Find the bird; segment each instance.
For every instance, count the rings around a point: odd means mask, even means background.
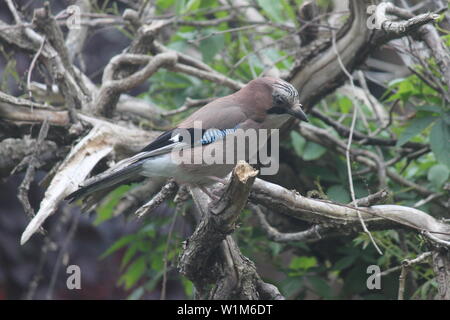
[[[98,191],[121,185],[131,180],[141,177],[160,177],[173,178],[177,182],[202,187],[221,180],[233,170],[234,164],[211,164],[177,161],[173,154],[177,154],[184,159],[188,158],[193,159],[204,152],[205,148],[216,147],[216,152],[225,153],[227,148],[217,143],[241,130],[279,129],[291,116],[308,123],[308,119],[300,104],[298,91],[293,85],[279,78],[267,77],[262,77],[252,80],[239,90],[232,94],[216,99],[202,107],[188,117],[177,126],[163,133],[134,156],[121,161],[111,168],[87,180],[75,191],[66,196],[65,200],[72,202],[92,194]]]

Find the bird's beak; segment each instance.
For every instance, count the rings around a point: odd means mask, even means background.
[[[303,110],[301,109],[302,105],[301,104],[297,104],[287,111],[287,113],[303,121],[308,122],[309,122],[307,117]]]

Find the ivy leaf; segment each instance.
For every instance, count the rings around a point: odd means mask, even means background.
[[[145,289],[143,287],[139,287],[133,291],[127,298],[129,300],[138,300],[144,295],[145,291]]]
[[[346,96],[342,95],[338,95],[338,99],[337,101],[341,112],[344,113],[350,113],[350,111],[353,106],[353,104],[351,100]]]
[[[429,117],[417,118],[413,120],[412,120],[407,128],[401,133],[399,138],[396,144],[396,147],[400,147],[404,144],[427,128],[436,118],[437,117]]]
[[[200,42],[200,47],[199,47],[202,54],[203,60],[207,63],[211,62],[219,51],[220,51],[224,48],[225,44],[225,39],[223,34],[217,34],[219,35],[210,36],[206,38]],[[212,33],[215,30],[211,30]]]
[[[293,146],[296,153],[299,157],[302,157],[303,156],[303,152],[306,142],[305,138],[295,131],[291,131],[290,135],[291,137]]]
[[[112,191],[108,196],[108,200],[97,209],[97,216],[95,222],[94,220],[94,225],[98,225],[103,222],[112,218],[114,210],[121,198],[131,187],[130,185],[123,185]]]
[[[440,107],[432,105],[424,105],[426,106],[421,106],[417,108],[417,111],[421,111],[431,113],[440,114],[442,113],[442,109]]]
[[[118,240],[110,247],[100,256],[100,259],[103,259],[108,256],[127,245],[136,239],[136,235],[132,234],[123,237]]]
[[[354,263],[356,261],[357,257],[356,255],[349,255],[342,258],[335,263],[333,267],[333,270],[337,270],[339,271],[344,269],[348,267]]]
[[[283,22],[282,9],[282,5],[280,1],[266,0],[257,0],[258,3],[267,15],[272,19],[277,22]]]
[[[145,256],[141,256],[133,262],[127,270],[125,274],[123,274],[119,280],[119,284],[124,284],[125,288],[126,289],[130,289],[143,275],[146,269],[146,260]]]
[[[281,283],[281,290],[284,296],[290,296],[299,291],[303,286],[303,277],[286,277]]]
[[[320,145],[316,143],[309,141],[308,141],[304,149],[302,156],[305,161],[309,161],[318,159],[319,158],[324,154],[326,153],[327,149]]]
[[[446,165],[450,169],[450,126],[446,120],[447,119],[439,119],[435,124],[431,130],[430,137],[430,143],[431,149],[435,155],[436,159],[441,163]]]
[[[341,203],[346,203],[350,202],[351,198],[349,193],[347,189],[346,189],[341,185],[333,185],[328,189],[326,195],[327,193],[328,198],[334,201]]]
[[[305,271],[317,265],[317,261],[315,257],[312,257],[303,256],[299,257],[296,257],[292,259],[289,267],[292,269],[296,270],[300,269],[301,270],[305,270]]]
[[[332,296],[331,289],[329,285],[323,278],[316,276],[313,275],[308,277],[308,281],[312,286],[314,290],[319,296],[324,297],[330,299]]]
[[[427,176],[429,181],[438,189],[448,180],[450,172],[449,168],[446,166],[442,164],[438,164],[432,167],[431,167],[429,171]]]

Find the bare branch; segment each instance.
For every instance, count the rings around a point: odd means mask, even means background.
[[[438,286],[438,293],[436,298],[440,300],[450,300],[450,254],[448,248],[436,248],[433,253],[433,268],[436,275],[436,279]]]
[[[175,181],[171,180],[165,184],[158,193],[157,195],[156,195],[149,201],[141,207],[135,212],[135,214],[138,218],[142,218],[145,214],[146,215],[150,213],[157,207],[166,200],[171,197],[177,192],[178,188],[178,186]]]
[[[383,30],[387,32],[395,33],[401,35],[409,33],[415,30],[424,25],[433,21],[439,17],[439,15],[432,13],[427,13],[416,16],[406,21],[392,21],[387,18],[386,14],[389,8],[395,7],[392,3],[388,2],[382,2],[376,7],[375,14],[375,21],[379,22],[379,27]]]
[[[378,205],[365,208],[356,208],[346,205],[315,199],[306,198],[293,191],[289,191],[282,187],[259,179],[256,180],[249,197],[250,201],[263,205],[267,208],[275,212],[282,212],[295,218],[313,223],[322,223],[331,224],[337,226],[352,228],[355,230],[361,229],[357,211],[360,211],[361,215],[366,223],[374,229],[399,228],[404,227],[409,228],[417,232],[428,231],[436,238],[446,242],[450,240],[450,225],[444,223],[422,211],[407,207],[395,205]]]
[[[143,146],[153,135],[140,130],[126,128],[101,120],[79,114],[80,120],[90,123],[93,127],[87,136],[84,137],[72,150],[63,162],[55,175],[46,191],[44,198],[41,203],[39,211],[27,227],[22,235],[21,244],[24,244],[36,231],[41,226],[48,216],[54,213],[58,204],[63,200],[66,195],[76,190],[81,183],[85,180],[97,163],[110,153],[116,147],[133,146],[140,142]]]
[[[421,254],[415,258],[410,260],[407,259],[403,260],[401,265],[391,268],[380,273],[380,277],[383,276],[385,276],[392,273],[397,271],[401,269],[403,265],[409,266],[410,267],[416,264],[421,263],[429,257],[430,257],[432,253],[433,252],[429,251]]]
[[[48,133],[49,127],[48,121],[43,121],[36,143],[34,150],[30,157],[27,158],[28,166],[23,180],[20,185],[18,189],[18,198],[20,202],[21,202],[25,212],[28,216],[30,220],[35,216],[34,211],[29,202],[28,193],[31,183],[34,179],[35,171],[38,164],[38,156],[41,152],[42,145]]]
[[[239,162],[233,171],[231,180],[220,199],[214,203],[204,212],[194,233],[189,239],[179,259],[179,266],[180,272],[193,281],[197,289],[204,293],[205,286],[211,281],[216,282],[209,277],[219,276],[211,271],[214,264],[212,259],[219,246],[224,250],[226,264],[231,272],[217,284],[216,290],[210,294],[216,299],[230,297],[233,291],[237,290],[239,294],[249,298],[256,297],[256,284],[254,283],[256,275],[254,265],[242,255],[232,239],[228,235],[234,231],[239,216],[246,203],[249,192],[257,173],[253,168],[244,162]],[[205,209],[198,197],[193,197],[200,209]],[[241,279],[240,287],[236,288],[239,283],[237,279]]]
[[[381,190],[373,194],[371,194],[363,198],[357,199],[356,202],[357,205],[363,207],[369,207],[375,204],[377,204],[384,201],[389,197],[390,193],[386,190]]]
[[[120,94],[133,88],[147,80],[147,79],[161,67],[173,65],[177,59],[177,55],[172,52],[158,54],[152,58],[148,57],[148,63],[140,70],[128,76],[128,77],[116,80],[112,79],[112,70],[118,62],[117,59],[124,63],[126,61],[130,63],[138,59],[144,59],[143,55],[137,55],[123,54],[112,59],[110,63],[105,69],[104,81],[96,98],[93,103],[94,113],[111,117],[114,110]]]
[[[312,242],[320,240],[327,236],[326,232],[330,229],[320,225],[315,225],[307,230],[293,233],[284,233],[280,232],[272,226],[270,225],[260,207],[255,205],[249,204],[249,206],[252,210],[257,216],[259,220],[261,226],[266,233],[269,239],[273,241],[280,242],[291,242],[295,241],[308,242]]]

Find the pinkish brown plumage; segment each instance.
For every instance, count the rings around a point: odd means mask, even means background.
[[[127,182],[140,176],[151,177],[174,177],[178,182],[203,185],[213,182],[210,177],[223,177],[232,170],[234,164],[207,164],[203,162],[198,164],[177,163],[173,158],[173,149],[182,145],[189,147],[182,152],[188,152],[192,156],[203,152],[203,149],[212,146],[217,147],[218,152],[226,153],[226,148],[217,145],[223,138],[238,129],[277,129],[291,116],[307,121],[300,104],[297,90],[290,84],[280,79],[266,77],[252,80],[240,90],[230,95],[217,99],[202,107],[180,123],[177,127],[162,134],[135,156],[122,161],[112,168],[101,174],[86,181],[84,185],[65,198],[72,201],[97,191]],[[180,141],[185,132],[200,136],[200,141]],[[197,129],[195,125],[201,123],[201,129]]]

